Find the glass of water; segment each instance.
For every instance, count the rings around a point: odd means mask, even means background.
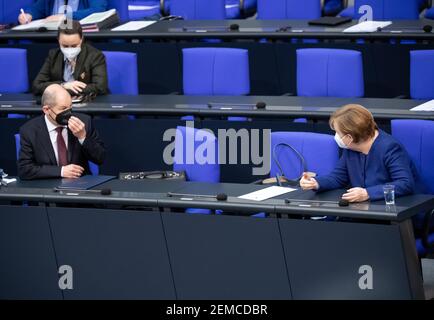
[[[394,205],[395,203],[395,186],[393,185],[387,184],[389,185],[384,185],[383,188],[384,196],[386,205]]]

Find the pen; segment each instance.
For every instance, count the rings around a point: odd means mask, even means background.
[[[26,22],[27,25],[29,22],[27,18],[27,16],[24,11],[22,7],[20,10],[22,15],[23,14],[25,18]]]

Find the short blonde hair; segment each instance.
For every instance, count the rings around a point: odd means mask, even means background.
[[[375,121],[371,112],[364,107],[360,105],[356,104],[349,104],[340,108],[334,112],[330,118],[329,123],[330,126],[334,131],[337,124],[339,129],[344,135],[348,134],[352,136],[354,143],[357,143],[365,141],[370,138],[374,137],[376,131],[378,127]]]

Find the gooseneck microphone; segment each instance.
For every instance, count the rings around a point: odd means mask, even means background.
[[[238,107],[255,107],[258,109],[262,109],[266,108],[267,104],[265,102],[261,101],[260,101],[256,103],[240,103],[214,102],[208,102],[207,104],[208,108],[213,108],[220,107],[223,109],[232,109]]]
[[[99,190],[92,190],[72,189],[62,189],[57,187],[53,189],[56,193],[57,192],[65,194],[71,193],[76,194],[78,193],[83,194],[93,194],[110,195],[112,194],[112,190],[110,188],[106,188]]]
[[[288,199],[288,198],[284,200],[286,204],[293,202],[297,203],[298,202],[317,203],[325,203],[336,204],[340,207],[344,207],[349,206],[349,201],[344,199],[342,199],[338,201],[326,201],[316,200],[298,199]]]
[[[220,193],[216,195],[210,195],[192,194],[176,193],[172,192],[168,192],[167,195],[169,197],[188,197],[193,198],[197,197],[202,198],[213,198],[219,201],[226,201],[228,197],[227,194],[223,193]]]

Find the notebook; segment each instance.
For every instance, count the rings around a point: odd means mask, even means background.
[[[109,176],[101,175],[95,176],[91,175],[87,175],[76,179],[62,179],[62,183],[58,186],[57,185],[57,189],[66,190],[87,190],[106,182],[116,178],[115,176]]]
[[[352,19],[347,17],[321,17],[321,18],[314,20],[309,21],[308,23],[309,25],[328,26],[337,26],[352,21]]]

